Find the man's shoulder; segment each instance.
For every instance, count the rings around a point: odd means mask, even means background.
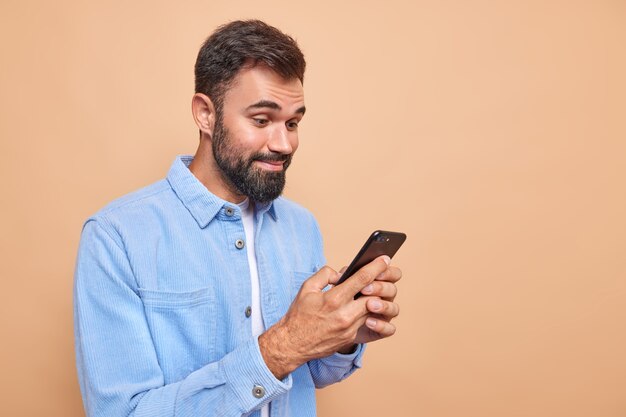
[[[274,201],[275,218],[278,224],[281,224],[288,229],[296,231],[299,233],[319,233],[319,226],[316,219],[310,210],[293,201],[281,196]]]
[[[165,178],[156,182],[117,198],[106,205],[90,217],[88,220],[109,220],[131,216],[135,213],[146,213],[149,207],[159,203],[171,193],[171,187]]]
[[[283,196],[279,196],[273,203],[274,209],[279,217],[285,216],[299,218],[310,218],[314,219],[313,215],[310,210],[306,208],[298,203]]]
[[[323,245],[320,227],[317,221],[313,215],[308,209],[297,203],[284,197],[280,197],[274,201],[275,216],[276,220],[275,224],[279,225],[284,241],[293,246],[294,252],[302,255],[307,259],[314,259],[313,263],[308,270],[317,270],[326,263],[323,254]]]

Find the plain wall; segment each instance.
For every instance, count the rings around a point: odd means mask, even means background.
[[[169,1],[1,1],[0,8],[0,172],[2,180],[0,228],[1,277],[0,414],[8,416],[83,416],[74,363],[71,298],[74,263],[82,222],[110,200],[163,177],[176,154],[194,153],[198,138],[190,111],[195,57],[201,42],[217,25],[238,18],[262,18],[296,37],[309,60],[305,83],[307,115],[301,126],[301,145],[289,171],[286,195],[311,209],[322,226],[329,263],[337,269],[349,261],[372,229],[406,231],[409,239],[393,261],[405,271],[398,298],[401,308],[396,337],[369,346],[363,369],[343,383],[318,392],[320,416],[529,417],[614,417],[626,415],[626,77],[626,3],[620,0],[580,1],[319,1],[315,2]]]

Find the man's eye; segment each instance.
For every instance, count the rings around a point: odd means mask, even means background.
[[[268,119],[260,118],[253,118],[254,123],[259,126],[264,126],[268,124],[269,122],[269,120]]]
[[[299,122],[295,120],[287,122],[287,127],[290,129],[297,129]]]

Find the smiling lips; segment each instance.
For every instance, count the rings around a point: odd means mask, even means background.
[[[272,171],[283,171],[284,161],[260,160],[259,160],[254,161],[261,166],[264,169]]]

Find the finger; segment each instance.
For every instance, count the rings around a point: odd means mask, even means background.
[[[366,303],[367,310],[373,313],[377,314],[386,318],[387,319],[391,319],[398,316],[400,311],[398,304],[377,298],[369,298]]]
[[[391,322],[393,318],[389,318],[378,314],[369,313],[366,317],[367,318],[372,317],[378,320],[382,320],[387,322]]]
[[[388,301],[393,301],[397,293],[397,289],[396,285],[390,282],[382,281],[374,281],[361,290],[362,295],[374,296],[379,297]]]
[[[357,329],[363,325],[368,316],[373,314],[367,309],[367,301],[372,297],[361,297],[357,299],[350,299],[347,301],[340,301],[341,299],[336,295],[331,295],[335,298],[334,302],[341,302],[345,303],[341,307],[341,314],[345,322],[350,322],[353,328]],[[380,315],[381,318],[387,319]],[[326,295],[329,295],[327,291]]]
[[[328,266],[324,266],[316,273],[310,277],[303,283],[302,288],[306,290],[313,291],[320,291],[330,284],[335,283],[339,277],[337,272]]]
[[[340,279],[343,274],[347,268],[347,266],[343,266],[345,267],[342,267],[336,277],[337,278],[331,279],[333,280],[329,283],[335,286]]]
[[[396,331],[396,327],[391,323],[378,319],[372,317],[368,317],[365,322],[365,325],[371,330],[379,334],[382,338],[392,336]]]
[[[389,268],[378,276],[376,279],[378,281],[385,281],[394,283],[399,281],[402,277],[402,271],[398,268],[394,266],[389,266]]]
[[[346,298],[352,298],[362,289],[376,279],[381,273],[387,269],[390,261],[388,256],[383,255],[377,258],[357,271],[357,272],[340,285],[334,287],[331,291],[335,291],[341,294],[342,297]]]
[[[343,273],[342,272],[338,272],[335,277],[331,278],[330,282],[328,283],[334,286],[335,285],[339,282]]]

